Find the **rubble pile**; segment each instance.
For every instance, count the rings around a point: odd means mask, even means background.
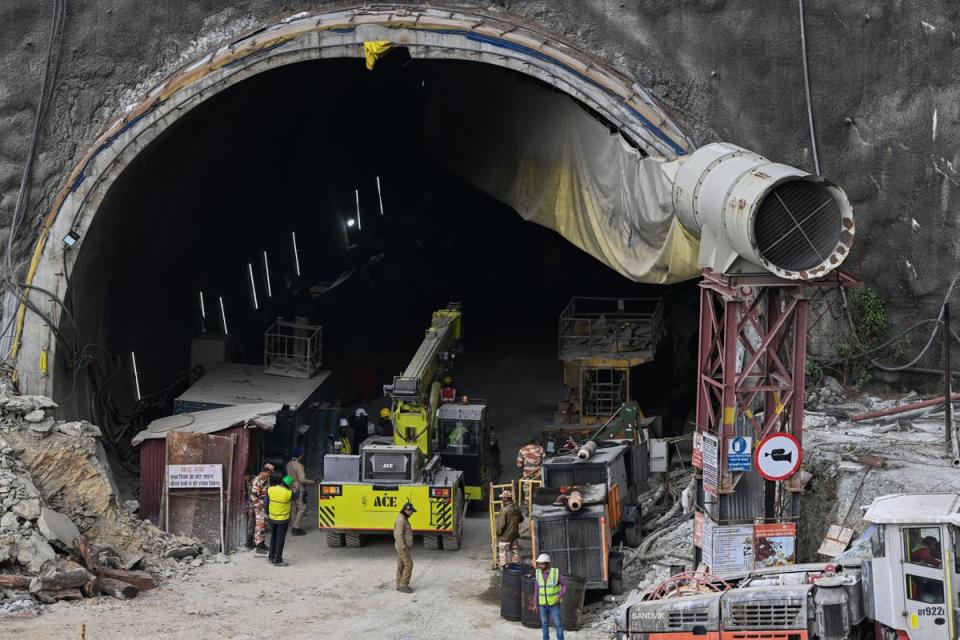
[[[166,578],[190,573],[205,563],[202,544],[195,539],[168,534],[148,521],[139,519],[119,503],[98,428],[86,422],[60,422],[50,415],[57,405],[45,397],[13,395],[0,390],[0,615],[33,615],[37,604],[90,597],[101,593],[124,599],[134,597],[138,591],[153,586],[154,576]],[[226,562],[226,556],[217,555],[215,561]]]
[[[815,554],[830,525],[839,525],[854,530],[854,540],[866,529],[860,508],[871,503],[874,498],[886,494],[960,491],[960,470],[952,467],[952,457],[945,444],[945,429],[943,404],[886,416],[859,419],[862,414],[901,407],[910,408],[921,399],[915,392],[891,398],[880,398],[864,393],[844,394],[842,388],[840,395],[832,392],[825,396],[822,389],[808,394],[812,398],[805,414],[803,439],[804,468],[814,476],[801,501],[800,554],[815,561],[829,559]],[[823,386],[839,387],[839,383],[827,376]]]

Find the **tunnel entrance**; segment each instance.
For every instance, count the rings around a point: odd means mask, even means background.
[[[262,73],[212,97],[173,123],[125,169],[101,203],[72,269],[60,335],[72,343],[59,350],[54,391],[67,415],[92,418],[117,442],[116,451],[149,420],[171,412],[171,401],[198,373],[191,370],[191,339],[206,333],[228,333],[236,338],[236,360],[261,364],[264,330],[277,318],[305,317],[323,327],[323,368],[334,372],[336,398],[346,405],[381,396],[380,386],[403,369],[419,342],[433,310],[453,301],[463,303],[466,335],[465,378],[476,382],[479,392],[507,393],[518,415],[539,412],[547,425],[563,392],[557,354],[557,317],[573,295],[659,297],[669,288],[634,283],[569,243],[556,232],[523,220],[514,210],[471,185],[438,162],[430,141],[457,133],[447,128],[483,125],[437,109],[471,97],[448,94],[461,86],[449,79],[469,77],[493,96],[523,84],[527,90],[552,92],[551,86],[509,70],[467,62],[412,59],[401,50],[384,59],[373,73],[355,58],[304,62]],[[651,414],[671,411],[681,423],[692,401],[692,384],[674,384],[674,375],[691,377],[693,360],[687,350],[696,324],[695,297],[672,306],[673,339],[664,341],[658,360],[636,372],[633,394]],[[513,381],[499,380],[507,369],[517,374]],[[508,409],[500,418],[507,424],[514,418]],[[677,292],[689,298],[690,286]]]

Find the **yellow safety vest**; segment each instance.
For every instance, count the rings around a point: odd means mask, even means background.
[[[345,437],[342,437],[341,440],[342,445],[341,452],[342,455],[348,455],[352,454],[352,449],[351,445],[350,440]]]
[[[290,519],[291,507],[292,491],[284,486],[276,485],[268,489],[268,497],[269,501],[268,510],[268,519],[276,521],[285,521]]]
[[[536,576],[538,588],[538,604],[542,606],[551,606],[557,604],[559,600],[561,588],[559,570],[556,568],[550,568],[546,580],[544,580],[543,571],[539,569],[536,570]]]

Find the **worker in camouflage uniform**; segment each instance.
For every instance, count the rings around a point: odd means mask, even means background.
[[[541,467],[545,454],[543,447],[537,443],[535,439],[531,439],[529,443],[520,448],[516,461],[517,467],[521,469],[524,477],[530,477],[534,476],[539,477]]]
[[[506,489],[501,492],[502,508],[496,519],[496,531],[498,544],[499,564],[501,568],[511,563],[521,563],[519,548],[520,524],[524,519],[520,509],[513,500],[512,490]]]
[[[255,531],[255,518],[256,516],[251,494],[252,490],[252,483],[257,475],[254,469],[248,467],[244,472],[245,501],[244,505],[246,518],[246,539],[245,544],[246,548],[251,549],[255,547],[254,539]]]
[[[256,554],[265,555],[269,552],[265,544],[266,540],[267,525],[266,510],[264,499],[267,494],[269,479],[274,471],[274,465],[267,463],[253,481],[250,488],[250,498],[253,505],[255,517],[255,526],[254,539]]]

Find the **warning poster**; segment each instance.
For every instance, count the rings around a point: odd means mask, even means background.
[[[752,570],[754,566],[754,529],[753,525],[739,525],[735,526],[713,526],[713,544],[711,572],[717,575],[723,575]]]
[[[703,443],[703,433],[698,431],[693,433],[693,443],[692,466],[701,469],[703,468],[703,455],[702,451]]]
[[[704,491],[709,494],[715,496],[719,496],[719,437],[708,434],[702,435],[702,455],[703,483]]]
[[[778,524],[762,524],[754,526],[754,552],[756,568],[790,565],[796,563],[796,523],[780,523]]]

